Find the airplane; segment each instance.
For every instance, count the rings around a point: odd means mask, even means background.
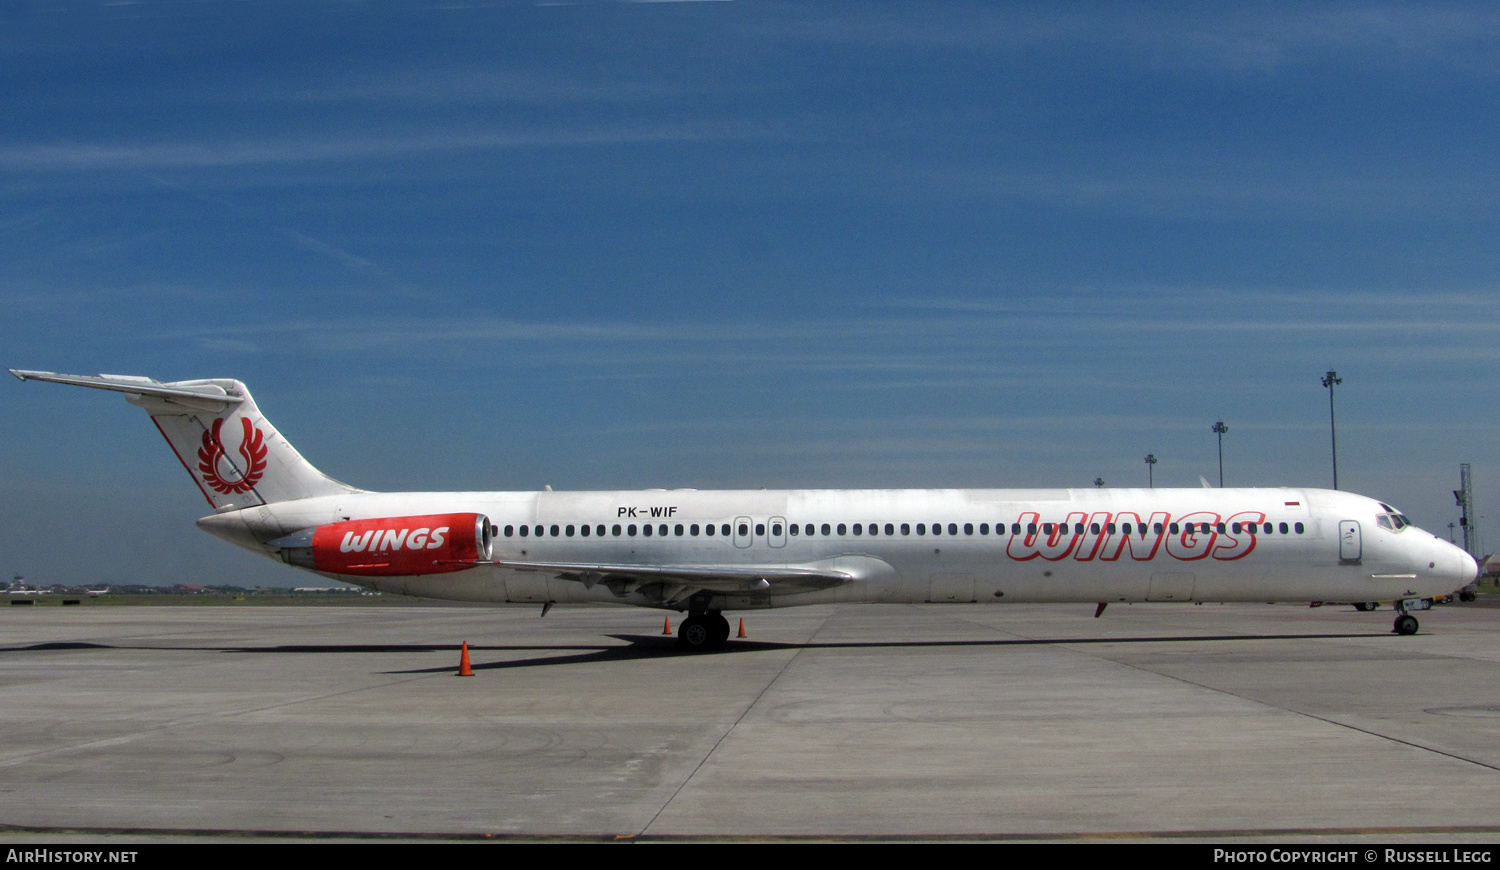
[[[1110,602],[1396,602],[1395,634],[1410,635],[1419,630],[1414,611],[1474,580],[1479,567],[1466,551],[1416,527],[1399,511],[1377,500],[1341,491],[1306,488],[1160,489],[672,490],[383,493],[361,490],[318,472],[262,415],[244,383],[229,378],[162,382],[140,376],[82,376],[11,369],[15,377],[119,392],[147,412],[214,511],[196,524],[232,544],[332,579],[382,592],[445,600],[543,604],[605,602],[687,612],[678,632],[680,646],[696,651],[723,647],[731,631],[723,612],[833,603],[1094,603],[1098,617]]]

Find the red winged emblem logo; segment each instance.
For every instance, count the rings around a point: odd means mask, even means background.
[[[247,418],[241,418],[243,437],[238,451],[243,460],[242,469],[229,462],[220,435],[224,418],[214,420],[211,431],[203,432],[202,445],[198,451],[199,469],[206,484],[221,494],[242,493],[249,491],[256,485],[264,474],[268,449],[264,442],[264,434]]]

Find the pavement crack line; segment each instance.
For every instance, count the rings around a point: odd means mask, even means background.
[[[1435,754],[1490,770],[1500,772],[1500,766],[1408,740],[1308,712],[1287,707],[1219,687],[1151,669],[1140,665],[1119,661],[1091,650],[1080,649],[1062,640],[1055,645],[1079,654],[1192,686],[1236,698],[1258,705],[1354,731],[1394,743]],[[1028,637],[1015,632],[993,629],[1019,637]]]
[[[637,836],[645,836],[665,811],[694,779],[724,742],[735,730],[766,694],[782,677],[794,662],[798,660],[806,651],[806,647],[826,628],[827,624],[839,611],[835,610],[826,617],[816,630],[793,654],[745,707],[736,719],[720,736],[690,772],[645,825],[640,830]]]

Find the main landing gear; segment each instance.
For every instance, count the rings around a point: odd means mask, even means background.
[[[722,648],[727,641],[731,630],[728,620],[718,611],[691,613],[680,625],[678,633],[680,648],[695,652]]]

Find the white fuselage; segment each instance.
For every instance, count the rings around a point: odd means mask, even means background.
[[[1390,528],[1378,520],[1391,509],[1363,496],[1323,489],[1225,489],[630,491],[458,493],[360,493],[304,499],[217,514],[199,521],[204,528],[249,549],[276,554],[265,543],[300,528],[345,520],[454,511],[483,513],[496,530],[492,562],[450,574],[407,577],[333,577],[382,591],[444,599],[501,602],[595,602],[682,607],[661,582],[585,582],[567,573],[502,563],[548,563],[762,569],[806,568],[840,572],[851,580],[819,589],[745,581],[711,586],[707,606],[718,611],[837,602],[900,602],[1379,601],[1447,594],[1475,577],[1475,563],[1464,551],[1413,526]]]
[[[840,602],[906,602],[1389,601],[1444,595],[1473,581],[1478,568],[1469,554],[1416,528],[1389,505],[1349,493],[1311,489],[820,490],[370,493],[329,478],[310,464],[261,413],[243,382],[225,378],[161,382],[146,377],[11,370],[17,378],[123,393],[130,403],[146,410],[215,513],[198,525],[242,547],[352,583],[389,592],[444,599],[498,602],[605,602],[689,610],[684,642],[723,641],[728,623],[698,616],[725,610]],[[1396,631],[1415,632],[1416,621],[1404,615]]]

